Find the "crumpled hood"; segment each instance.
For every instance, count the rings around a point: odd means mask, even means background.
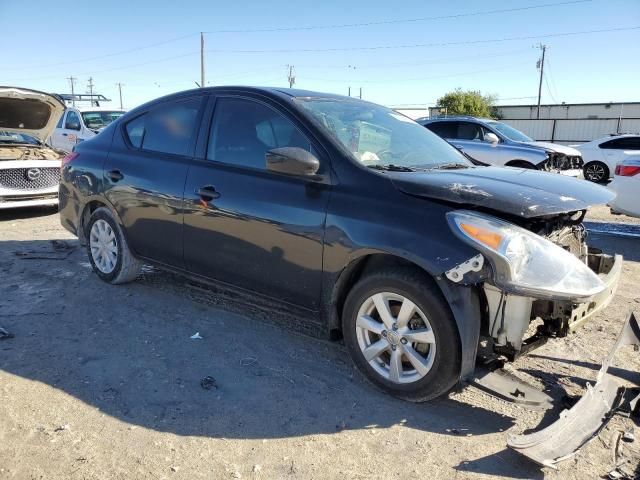
[[[534,141],[529,142],[522,142],[523,144],[541,148],[542,149],[549,150],[569,156],[581,156],[581,152],[575,148],[568,146],[547,142]]]
[[[465,169],[447,170],[433,170],[426,172],[386,172],[396,188],[407,194],[464,205],[472,205],[526,218],[558,214],[585,209],[591,205],[606,204],[614,198],[615,194],[605,188],[588,181],[571,178],[556,174],[527,169],[491,167],[474,167]]]
[[[65,109],[63,102],[53,95],[33,90],[13,87],[0,87],[0,130],[25,134],[33,137],[44,143],[54,130]]]

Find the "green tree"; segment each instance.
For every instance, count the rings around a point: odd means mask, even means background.
[[[441,108],[442,114],[453,115],[467,115],[477,117],[496,117],[496,110],[494,106],[495,96],[491,95],[482,95],[480,91],[466,90],[457,89],[446,94],[437,100],[437,107]]]

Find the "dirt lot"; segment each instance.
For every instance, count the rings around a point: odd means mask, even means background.
[[[612,448],[618,431],[635,429],[636,442],[621,445],[628,462],[625,469],[639,473],[640,428],[629,419],[617,417],[575,457],[560,464],[558,471],[540,468],[506,448],[506,435],[545,426],[556,418],[560,408],[547,413],[525,410],[468,387],[432,403],[416,405],[396,400],[373,389],[355,371],[343,346],[292,333],[281,319],[259,305],[247,306],[232,293],[204,289],[151,268],[138,282],[125,286],[108,286],[91,273],[85,252],[59,224],[57,214],[48,209],[0,214],[0,325],[16,334],[14,339],[0,341],[0,479],[91,479],[124,478],[156,479],[279,478],[599,478],[613,468]],[[594,376],[630,309],[640,310],[640,240],[592,234],[591,243],[626,255],[622,283],[612,305],[572,337],[552,341],[513,365],[532,383],[546,387],[555,399],[579,393]],[[640,365],[638,352],[624,350],[612,372],[627,382],[636,380]],[[589,219],[598,222],[625,222],[627,217],[611,217],[604,208],[591,213]],[[213,376],[218,388],[202,389],[201,378]],[[189,338],[198,331],[203,339]]]

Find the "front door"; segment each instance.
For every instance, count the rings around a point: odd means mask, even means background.
[[[137,255],[168,265],[180,268],[184,267],[182,246],[183,194],[184,184],[197,137],[203,96],[197,95],[167,101],[153,107],[124,124],[114,137],[111,150],[104,167],[105,194],[118,213],[123,224],[129,245]]]
[[[67,152],[71,152],[73,148],[78,142],[78,137],[81,131],[81,120],[78,112],[69,108],[52,134],[51,144],[55,148],[63,150]]]
[[[231,96],[217,97],[210,129],[205,158],[195,160],[190,168],[185,186],[184,253],[186,266],[192,272],[229,283],[294,304],[314,310],[319,308],[321,290],[323,239],[330,183],[300,177],[290,177],[265,170],[265,154],[269,149],[288,146],[304,148],[319,157],[321,164],[320,174],[329,179],[328,159],[318,155],[301,124],[277,107],[258,100]]]

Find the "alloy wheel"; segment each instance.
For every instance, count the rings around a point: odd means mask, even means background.
[[[116,266],[118,253],[117,245],[117,241],[115,233],[109,224],[105,220],[99,219],[93,223],[90,232],[89,241],[92,258],[97,268],[104,274],[110,274]]]
[[[371,296],[364,301],[359,309],[356,321],[356,332],[358,344],[365,359],[374,370],[384,378],[392,382],[402,384],[412,383],[424,378],[431,369],[435,360],[436,342],[432,328],[426,316],[416,304],[404,296],[390,292],[380,292]]]
[[[597,163],[589,165],[586,169],[585,175],[588,180],[595,182],[599,182],[603,180],[605,175],[605,167]]]

